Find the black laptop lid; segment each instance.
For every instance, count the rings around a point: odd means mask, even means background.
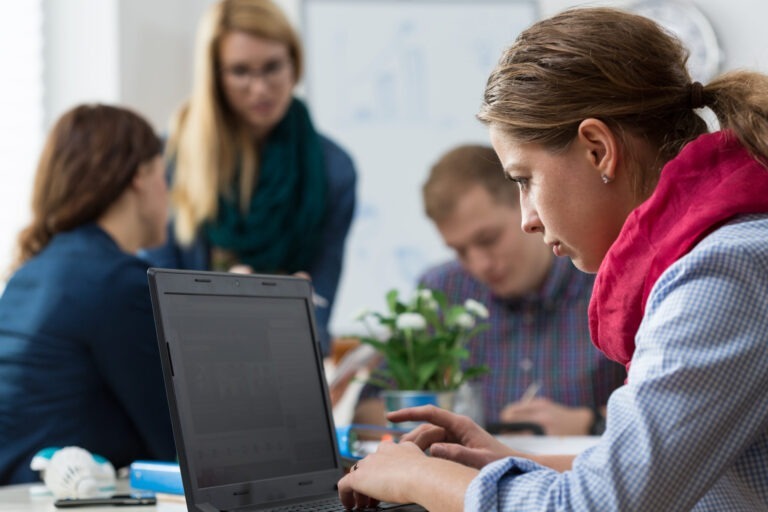
[[[332,494],[342,472],[319,349],[316,341],[310,283],[304,279],[284,276],[242,275],[205,272],[150,269],[148,273],[169,404],[184,485],[190,510],[226,510],[265,503],[279,503],[305,497]]]

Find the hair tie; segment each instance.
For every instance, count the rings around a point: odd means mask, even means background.
[[[705,106],[703,95],[703,86],[699,81],[695,81],[690,84],[690,106],[693,110]]]

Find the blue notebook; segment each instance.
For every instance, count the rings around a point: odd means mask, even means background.
[[[179,463],[156,461],[140,460],[133,462],[130,466],[130,486],[135,489],[142,490],[146,490],[163,493],[176,494],[184,495],[184,490],[181,477]]]

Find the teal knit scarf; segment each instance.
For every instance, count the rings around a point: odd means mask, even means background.
[[[239,179],[235,179],[231,190],[219,196],[218,215],[215,222],[207,224],[204,229],[211,246],[235,253],[239,262],[251,266],[256,272],[275,273],[290,273],[307,269],[320,248],[322,228],[325,219],[327,200],[327,182],[322,141],[314,128],[306,106],[300,101],[294,98],[286,114],[268,137],[261,151],[258,177],[248,211],[244,214],[237,201],[239,197]]]

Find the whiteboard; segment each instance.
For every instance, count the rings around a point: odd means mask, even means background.
[[[318,129],[344,147],[355,161],[358,172],[358,204],[346,248],[345,263],[330,326],[333,335],[359,334],[363,327],[352,319],[362,309],[384,310],[386,292],[395,287],[407,296],[413,291],[419,275],[430,266],[453,257],[422,210],[421,188],[434,161],[451,147],[465,142],[488,144],[487,130],[476,118],[487,78],[504,50],[538,16],[536,1],[494,0],[441,1],[437,0],[305,0],[302,6],[302,24],[306,55],[305,93]]]

